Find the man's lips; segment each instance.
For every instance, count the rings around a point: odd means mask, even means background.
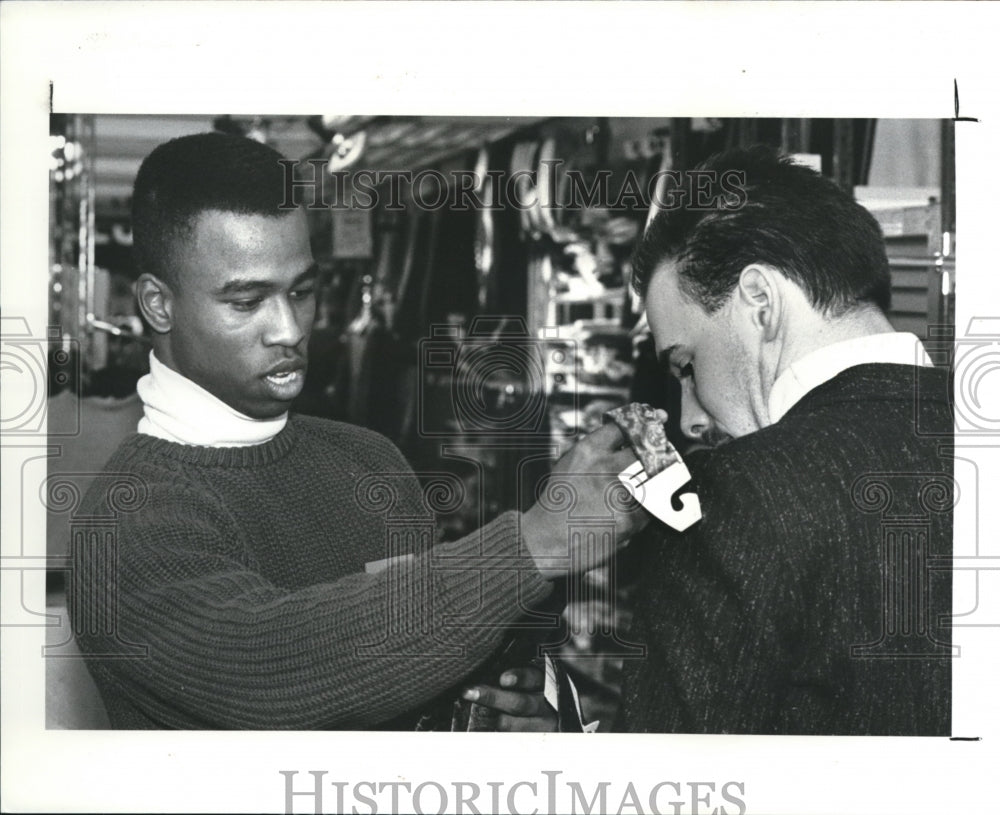
[[[272,397],[281,401],[291,401],[299,395],[304,385],[305,373],[305,363],[301,360],[287,360],[275,366],[262,378]]]
[[[306,365],[304,360],[286,360],[274,366],[264,375],[265,377],[291,373],[299,371],[304,371]]]

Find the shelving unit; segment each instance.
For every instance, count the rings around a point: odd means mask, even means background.
[[[923,204],[882,205],[871,199],[864,201],[881,226],[885,237],[892,282],[892,302],[889,317],[895,330],[912,332],[924,340],[936,338],[942,329],[953,325],[956,287],[953,231],[942,230],[942,207],[936,195]],[[898,196],[906,191],[896,191]]]

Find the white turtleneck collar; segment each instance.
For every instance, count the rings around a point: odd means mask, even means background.
[[[271,440],[284,428],[288,417],[287,413],[273,419],[257,420],[240,413],[194,382],[163,364],[150,351],[150,373],[139,380],[137,390],[144,407],[144,416],[138,424],[137,432],[180,444],[213,447],[239,447],[257,445]]]

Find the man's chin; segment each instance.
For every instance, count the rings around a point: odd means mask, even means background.
[[[258,394],[254,401],[242,401],[238,404],[230,402],[231,407],[247,418],[258,421],[268,421],[277,419],[288,413],[292,406],[294,398],[286,399],[278,399],[268,394]]]
[[[264,406],[259,405],[250,406],[248,410],[244,410],[240,411],[249,418],[258,421],[269,421],[278,419],[288,413],[292,405],[292,400],[286,401],[274,402]]]

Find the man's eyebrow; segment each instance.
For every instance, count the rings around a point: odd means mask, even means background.
[[[275,291],[280,287],[272,280],[260,280],[249,278],[236,278],[228,281],[222,286],[214,291],[215,296],[221,296],[251,292],[260,293],[269,293]],[[315,280],[319,272],[318,264],[313,263],[293,280],[292,284],[293,288],[305,282]]]
[[[271,281],[250,279],[248,278],[239,278],[229,280],[222,286],[213,292],[217,295],[223,295],[236,294],[250,292],[262,292],[271,291],[276,288],[275,284]]]
[[[680,347],[679,344],[674,344],[658,353],[657,358],[660,365],[669,372],[671,363],[671,355]]]
[[[305,282],[315,280],[319,275],[319,266],[314,262],[303,272],[293,280],[293,287]]]

